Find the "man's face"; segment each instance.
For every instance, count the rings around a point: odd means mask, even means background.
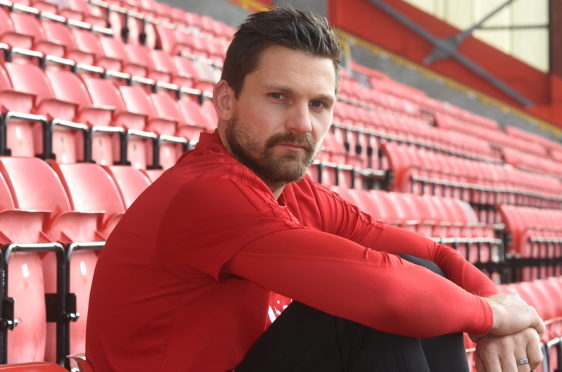
[[[281,46],[274,46],[268,48],[263,52],[257,69],[246,76],[238,99],[234,99],[233,113],[228,121],[224,132],[227,145],[234,156],[253,171],[268,184],[282,184],[299,180],[313,161],[332,120],[333,108],[335,101],[336,76],[332,59],[313,56]]]

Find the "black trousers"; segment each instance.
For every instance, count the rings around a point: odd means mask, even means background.
[[[426,339],[417,339],[381,332],[348,320],[327,314],[297,302],[293,302],[258,340],[234,372],[426,372],[469,372],[462,334],[452,334]],[[414,257],[403,255],[405,259],[443,275],[442,271],[432,262]]]

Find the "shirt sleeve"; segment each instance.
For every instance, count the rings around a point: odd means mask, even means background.
[[[344,200],[340,196],[324,187],[320,186],[317,191],[318,204],[325,208],[321,213],[327,217],[324,221],[324,231],[333,233],[351,240],[366,247],[379,251],[383,251],[392,254],[406,254],[433,261],[443,270],[447,278],[464,289],[474,294],[485,297],[491,296],[498,293],[497,287],[486,275],[465,259],[455,250],[450,247],[440,244],[420,234],[393,226],[384,224],[363,212],[359,208]]]
[[[430,337],[448,333],[464,331],[476,334],[485,334],[491,327],[493,322],[491,309],[483,299],[468,292],[444,278],[422,267],[412,264],[386,252],[373,250],[332,234],[306,229],[294,229],[270,233],[252,241],[240,250],[224,267],[226,272],[252,281],[264,287],[330,314],[351,320],[378,330],[413,337]]]

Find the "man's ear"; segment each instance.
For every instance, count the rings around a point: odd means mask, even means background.
[[[234,111],[234,100],[236,99],[233,90],[225,80],[220,80],[215,86],[213,92],[213,103],[218,116],[219,121],[227,121],[232,119]]]

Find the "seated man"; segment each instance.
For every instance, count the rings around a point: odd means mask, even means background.
[[[217,132],[201,135],[200,142],[146,190],[128,210],[107,241],[96,268],[91,294],[86,352],[97,372],[120,371],[262,372],[283,371],[467,371],[461,332],[468,332],[483,345],[478,353],[481,371],[528,371],[541,361],[539,335],[545,327],[535,311],[516,296],[498,295],[495,286],[489,279],[450,248],[413,233],[380,223],[305,175],[330,127],[340,78],[340,46],[325,20],[309,13],[285,8],[251,15],[236,34],[228,50],[221,81],[214,88],[214,103],[219,119]],[[295,300],[270,327],[268,313],[270,300],[276,293]]]

